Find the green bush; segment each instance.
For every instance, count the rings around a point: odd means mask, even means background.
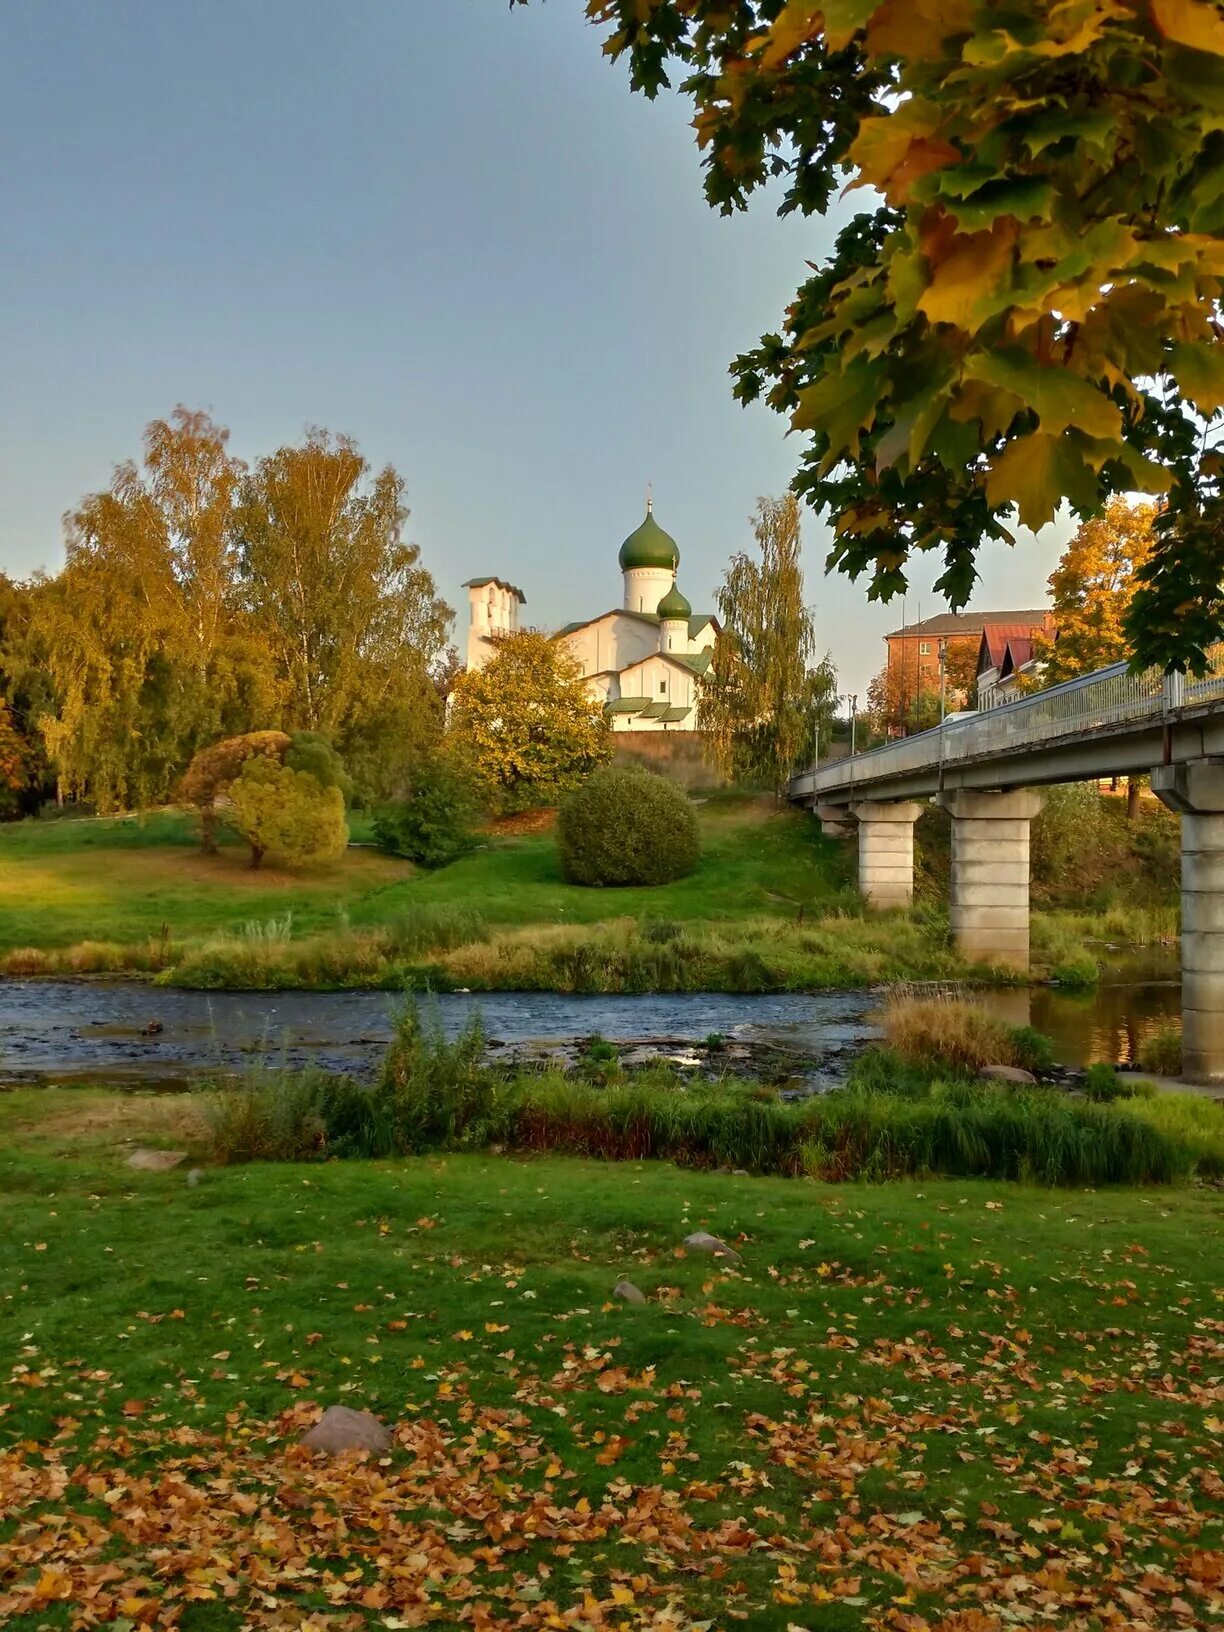
[[[1050,1038],[1029,1026],[1014,1026],[1009,1028],[1013,1052],[1013,1064],[1034,1074],[1039,1074],[1050,1071],[1055,1064],[1054,1043]]]
[[[316,1069],[293,1071],[260,1065],[251,1068],[240,1078],[206,1086],[202,1092],[204,1118],[209,1134],[209,1151],[215,1161],[228,1164],[262,1160],[303,1160],[327,1156],[375,1154],[378,1141],[372,1131],[377,1119],[377,1107],[370,1092],[350,1078]]]
[[[299,731],[291,735],[288,748],[284,752],[283,763],[293,769],[310,775],[324,788],[337,788],[347,803],[352,794],[352,784],[342,759],[327,737],[317,732]]]
[[[695,869],[701,850],[696,812],[683,790],[660,777],[638,770],[609,767],[597,771],[562,803],[557,824],[557,843],[563,871],[569,881],[588,886],[660,885],[681,877]]]
[[[430,869],[445,866],[475,848],[477,841],[476,827],[483,810],[472,778],[453,760],[441,753],[425,756],[414,768],[403,797],[381,808],[373,819],[374,840],[384,849]]]
[[[1096,1062],[1087,1068],[1084,1085],[1084,1093],[1089,1099],[1100,1102],[1108,1102],[1131,1096],[1131,1087],[1120,1075],[1115,1066],[1106,1062]]]
[[[248,757],[229,791],[230,805],[225,819],[251,846],[251,865],[256,868],[269,851],[291,866],[334,861],[344,852],[348,839],[343,796],[338,787],[323,787],[313,775],[259,756]]]
[[[1180,1075],[1182,1067],[1182,1036],[1180,1022],[1173,1021],[1154,1032],[1141,1042],[1138,1054],[1138,1062],[1142,1069],[1155,1075],[1176,1077]]]

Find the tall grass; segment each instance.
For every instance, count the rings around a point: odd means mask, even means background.
[[[1182,1069],[1182,1029],[1179,1021],[1172,1021],[1141,1040],[1138,1052],[1138,1062],[1142,1069],[1155,1075],[1179,1076]]]
[[[951,993],[915,996],[901,990],[890,996],[879,1016],[886,1044],[907,1064],[959,1073],[975,1074],[991,1064],[1031,1068],[1036,1064],[1049,1064],[1047,1041],[1027,1028],[1015,1028],[975,1004]]]
[[[1224,1172],[1224,1113],[1208,1101],[1101,1104],[1041,1089],[1013,1091],[982,1082],[925,1080],[916,1071],[900,1082],[883,1075],[802,1102],[784,1102],[761,1084],[687,1079],[665,1066],[628,1078],[613,1067],[596,1079],[554,1070],[501,1072],[483,1063],[484,1041],[478,1019],[458,1041],[446,1041],[435,1016],[424,1020],[409,1006],[372,1089],[318,1072],[254,1072],[241,1082],[210,1090],[206,1108],[214,1156],[225,1161],[500,1147],[527,1152],[561,1152],[610,1160],[660,1159],[698,1167],[723,1166],[833,1180],[935,1174],[1029,1180],[1046,1184],[1167,1183],[1199,1170]]]

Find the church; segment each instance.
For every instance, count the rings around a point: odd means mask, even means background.
[[[679,552],[675,541],[654,519],[652,501],[648,499],[645,519],[622,543],[618,557],[623,582],[622,605],[594,617],[566,625],[554,636],[577,660],[590,692],[602,702],[614,731],[694,731],[701,683],[709,669],[719,625],[711,614],[695,614],[678,586]],[[493,576],[466,582],[471,618],[467,646],[467,667],[481,668],[494,652],[491,637],[516,633],[525,596],[517,587]]]

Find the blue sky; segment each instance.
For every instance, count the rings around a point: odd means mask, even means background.
[[[9,0],[0,68],[0,355],[0,568],[19,576],[62,559],[62,513],[138,451],[143,425],[184,401],[230,425],[234,451],[250,459],[321,425],[353,435],[374,465],[392,461],[407,479],[411,536],[464,625],[459,583],[476,572],[498,572],[524,587],[531,621],[550,626],[617,604],[619,540],[640,521],[646,481],[653,481],[657,516],[681,546],[681,586],[697,608],[709,607],[728,555],[746,544],[756,495],[783,491],[799,451],[775,415],[731,401],[727,362],[769,327],[833,230],[821,222],[778,221],[765,198],[746,216],[723,220],[704,205],[688,107],[674,96],[652,104],[629,92],[625,67],[608,65],[579,0],[548,0],[511,13],[503,0],[358,0],[345,8],[316,1]],[[823,577],[824,526],[810,518],[804,539],[809,597],[847,689],[863,690],[902,608],[868,607],[863,587]],[[986,552],[976,605],[1037,605],[1065,532],[1049,528],[1038,543]],[[941,610],[929,591],[937,566],[919,566],[907,612]]]

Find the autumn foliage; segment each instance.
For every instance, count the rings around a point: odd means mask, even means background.
[[[957,608],[969,599],[980,544],[1049,522],[1064,501],[1085,521],[1119,491],[1170,496],[1131,616],[1131,641],[1144,662],[1195,663],[1224,627],[1221,290],[1224,286],[1224,132],[1224,13],[1208,0],[850,0],[816,4],[769,0],[588,0],[588,15],[607,29],[606,52],[628,58],[634,85],[652,96],[677,72],[694,100],[709,201],[725,211],[744,207],[751,191],[781,176],[783,212],[826,213],[844,184],[873,191],[879,202],[847,225],[786,312],[783,328],[734,364],[742,401],[763,397],[810,441],[796,485],[829,517],[835,533],[829,562],[886,598],[903,590],[912,552],[939,550],[946,566],[937,586]]]
[[[1049,580],[1056,628],[1054,636],[1039,634],[1034,641],[1034,655],[1043,663],[1042,684],[1049,685],[1131,658],[1132,648],[1127,629],[1127,616],[1141,576],[1155,546],[1155,509],[1149,505],[1133,505],[1120,496],[1110,500],[1102,515],[1079,526]]]
[[[466,670],[457,677],[451,695],[446,745],[459,761],[465,762],[492,805],[506,812],[555,803],[612,755],[611,733],[599,701],[589,695],[576,660],[548,636],[532,631],[493,638],[494,655],[484,668]]]
[[[282,762],[291,741],[289,734],[268,729],[225,739],[200,750],[192,759],[180,786],[180,797],[200,812],[205,852],[216,850],[215,835],[217,821],[216,800],[226,793],[251,757],[260,756],[278,763]]]
[[[251,846],[251,867],[258,868],[269,851],[289,866],[318,864],[338,859],[349,842],[343,795],[338,787],[323,787],[311,773],[297,770],[257,754],[248,758],[230,789],[226,820]]]

